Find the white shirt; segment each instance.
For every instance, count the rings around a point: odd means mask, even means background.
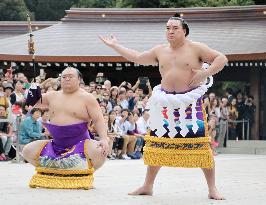
[[[120,106],[124,109],[128,109],[129,104],[127,100],[126,99],[120,102]]]
[[[126,135],[128,131],[130,131],[134,130],[134,124],[132,124],[128,121],[127,120],[124,122],[120,123],[121,117],[122,116],[118,116],[116,119],[115,123],[117,126],[119,130],[121,130],[123,135]]]
[[[143,117],[141,117],[137,120],[136,125],[137,123],[137,132],[140,134],[146,134],[148,129],[149,129],[149,120],[145,121]]]

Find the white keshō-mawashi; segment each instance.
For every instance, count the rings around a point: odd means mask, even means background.
[[[164,117],[162,111],[164,107],[167,107],[168,125],[169,132],[168,135],[170,138],[174,138],[177,133],[176,128],[175,130],[176,125],[174,120],[175,118],[174,114],[174,110],[179,108],[179,115],[180,113],[179,121],[180,133],[184,138],[189,131],[187,127],[186,119],[186,113],[185,111],[188,106],[191,105],[192,113],[192,119],[191,123],[193,132],[196,133],[198,129],[196,113],[196,106],[197,100],[207,92],[208,88],[212,86],[213,82],[213,78],[211,75],[209,78],[209,82],[205,81],[204,84],[186,93],[182,94],[167,94],[161,89],[161,85],[157,85],[153,90],[152,95],[149,100],[147,104],[147,109],[149,109],[150,117],[151,115],[150,122],[150,126],[151,130],[158,130],[154,133],[159,137],[163,136],[167,131],[163,126],[166,119]]]

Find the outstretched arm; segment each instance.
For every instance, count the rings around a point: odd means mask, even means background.
[[[106,37],[100,36],[99,37],[106,45],[113,49],[122,56],[128,60],[142,65],[157,65],[158,63],[157,57],[156,54],[156,47],[153,48],[148,51],[141,52],[131,49],[125,47],[119,44],[116,38],[117,37],[111,36],[110,38]]]

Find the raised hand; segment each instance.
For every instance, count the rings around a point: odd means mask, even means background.
[[[103,42],[108,46],[111,47],[117,44],[118,42],[115,36],[111,35],[110,37],[99,36],[99,37],[102,41]]]

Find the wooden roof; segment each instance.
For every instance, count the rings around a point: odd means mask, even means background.
[[[147,50],[160,43],[167,43],[165,36],[165,25],[167,20],[176,12],[181,13],[188,22],[190,29],[189,39],[205,43],[212,48],[222,52],[228,56],[230,60],[253,60],[266,59],[266,5],[264,6],[230,7],[212,8],[191,8],[169,9],[97,9],[89,8],[83,9],[73,8],[66,11],[66,15],[61,22],[52,26],[34,32],[36,52],[36,61],[43,62],[123,62],[127,61],[111,49],[106,46],[98,39],[98,35],[107,35],[114,34],[122,45],[141,51]],[[28,34],[22,35],[0,40],[0,60],[13,61],[31,61],[27,46]]]
[[[0,39],[8,38],[28,33],[28,26],[26,21],[0,21]],[[32,27],[33,31],[40,30],[44,28],[48,27],[59,22],[55,21],[33,21],[32,23]]]

